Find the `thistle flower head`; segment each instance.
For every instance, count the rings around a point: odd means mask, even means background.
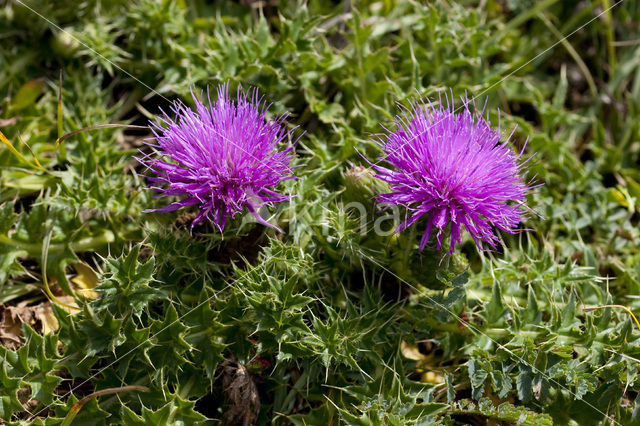
[[[281,150],[277,147],[292,134],[283,125],[284,115],[269,121],[266,115],[269,106],[264,103],[255,89],[243,94],[239,88],[236,100],[230,99],[227,84],[217,89],[217,100],[206,105],[194,95],[195,111],[180,102],[173,103],[172,110],[176,118],[171,118],[166,114],[151,126],[157,141],[149,144],[153,150],[152,154],[143,156],[138,160],[150,169],[154,176],[149,177],[152,189],[158,192],[158,196],[177,196],[181,199],[155,211],[171,211],[190,206],[198,206],[199,212],[192,223],[192,227],[207,218],[222,231],[227,220],[246,208],[263,224],[274,227],[262,218],[257,212],[263,205],[288,200],[288,196],[275,192],[275,187],[283,180],[292,179],[291,144]]]
[[[373,166],[377,172],[376,177],[386,182],[391,192],[378,195],[377,202],[404,205],[408,210],[408,218],[397,228],[397,233],[412,225],[424,216],[428,218],[419,246],[421,251],[426,246],[433,228],[437,228],[437,249],[440,249],[445,228],[450,223],[450,255],[461,240],[461,231],[464,226],[480,249],[483,241],[494,249],[498,241],[494,227],[512,234],[523,218],[524,212],[523,204],[528,186],[523,180],[521,154],[516,154],[508,144],[509,136],[502,142],[503,132],[493,129],[488,121],[470,111],[468,101],[463,100],[464,109],[457,115],[447,99],[446,106],[437,107],[430,103],[413,104],[406,114],[396,118],[397,130],[390,133],[379,143],[385,154],[379,159],[386,162],[388,166]]]

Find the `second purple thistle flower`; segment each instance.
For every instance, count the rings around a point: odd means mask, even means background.
[[[153,189],[161,196],[177,196],[181,199],[155,211],[167,212],[190,206],[197,206],[199,210],[191,226],[208,219],[222,231],[228,219],[245,209],[249,210],[260,223],[273,227],[261,217],[258,211],[263,205],[289,200],[289,196],[275,192],[275,188],[281,181],[294,178],[291,162],[293,145],[289,142],[282,150],[278,146],[286,140],[290,141],[291,131],[287,131],[283,123],[284,115],[270,121],[266,116],[268,107],[253,89],[243,94],[239,88],[236,100],[230,98],[227,84],[217,88],[217,101],[206,104],[194,95],[195,110],[190,109],[181,102],[175,102],[172,108],[175,118],[165,115],[151,127],[156,137],[156,143],[149,144],[154,152],[139,159],[154,175],[149,178]]]
[[[378,203],[391,203],[405,206],[409,213],[408,218],[397,228],[397,233],[416,223],[423,216],[428,218],[419,246],[422,251],[429,240],[432,229],[437,228],[437,249],[440,249],[446,225],[450,224],[450,255],[461,240],[462,226],[466,229],[479,247],[483,241],[494,249],[498,240],[494,228],[513,234],[524,215],[524,202],[528,186],[523,179],[523,164],[520,160],[521,154],[514,153],[507,140],[501,141],[504,133],[493,129],[488,121],[470,111],[468,101],[463,100],[463,110],[457,115],[452,102],[449,106],[448,98],[445,106],[420,103],[413,104],[406,114],[396,118],[397,130],[390,133],[379,143],[385,154],[379,159],[387,163],[388,167],[374,165],[376,177],[386,182],[391,192],[378,195]]]

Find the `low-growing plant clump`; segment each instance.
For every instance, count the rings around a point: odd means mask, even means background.
[[[640,311],[640,8],[634,0],[568,2],[554,1],[248,1],[94,0],[67,3],[19,0],[0,3],[0,382],[0,424],[435,424],[640,425],[640,325],[633,313]]]

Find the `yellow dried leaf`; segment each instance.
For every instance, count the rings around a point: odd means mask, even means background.
[[[57,330],[59,326],[59,323],[54,315],[51,303],[49,302],[34,307],[33,312],[36,319],[40,321],[42,328],[42,334],[48,334]]]
[[[426,383],[438,384],[442,384],[446,382],[443,375],[437,372],[432,371],[428,371],[421,374],[421,382]]]
[[[427,359],[427,356],[423,354],[419,351],[418,347],[410,344],[402,340],[401,345],[401,353],[405,358],[417,361],[423,361]]]
[[[93,290],[98,284],[98,276],[92,268],[85,263],[79,262],[72,265],[76,271],[76,276],[71,279],[71,282],[79,288],[79,293],[90,298],[95,298],[99,295]]]
[[[616,203],[624,207],[629,207],[629,205],[626,198],[624,194],[618,190],[614,188],[609,188],[608,192],[607,193],[607,198],[611,201]]]
[[[402,340],[401,345],[401,352],[404,357],[411,360],[418,361],[418,367],[415,372],[420,373],[420,382],[427,383],[440,384],[444,383],[444,377],[441,373],[434,371],[428,371],[428,364],[431,357],[422,353],[416,345],[412,345]]]

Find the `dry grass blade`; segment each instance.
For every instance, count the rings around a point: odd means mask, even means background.
[[[585,312],[591,312],[599,309],[610,308],[617,308],[625,310],[632,317],[638,328],[640,331],[640,323],[636,317],[630,309],[623,305],[618,305],[614,304],[612,305],[605,305],[593,307],[587,307],[583,308],[584,313]]]
[[[83,132],[93,130],[107,128],[122,128],[133,129],[146,130],[149,128],[145,126],[130,125],[118,124],[102,124],[100,125],[96,125],[83,128],[72,131],[62,136],[57,139],[56,144],[58,145],[70,137]]]

